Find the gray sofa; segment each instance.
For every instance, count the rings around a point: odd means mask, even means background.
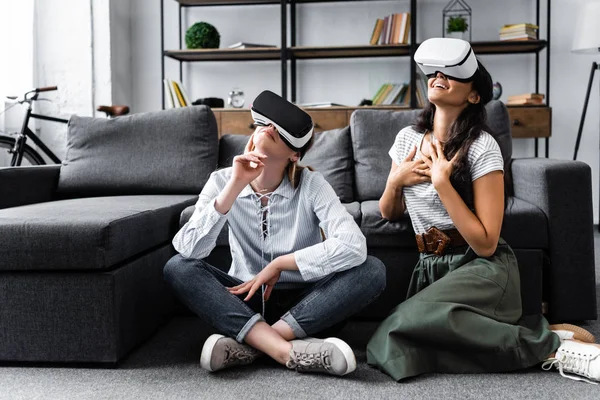
[[[169,243],[180,225],[189,219],[196,199],[211,171],[230,165],[232,158],[243,150],[247,137],[227,134],[219,140],[214,115],[203,106],[121,117],[113,120],[74,117],[69,124],[67,155],[62,165],[0,169],[0,361],[100,362],[114,364],[172,316],[176,302],[162,279],[162,268],[174,251]],[[548,303],[548,316],[553,320],[580,320],[596,318],[590,167],[579,162],[538,159],[510,160],[510,128],[506,108],[496,101],[488,106],[490,123],[499,136],[508,169],[512,174],[514,195],[508,205],[502,235],[515,248],[522,275],[523,306],[526,314],[540,312],[542,299]],[[388,285],[382,296],[356,317],[381,319],[404,298],[411,270],[418,257],[409,218],[393,223],[381,219],[377,205],[391,163],[387,154],[396,133],[416,116],[415,112],[359,111],[353,114],[350,127],[320,134],[304,161],[323,173],[367,237],[369,253],[379,257],[388,267]],[[225,227],[208,261],[226,270],[230,259]]]
[[[111,120],[73,117],[69,122],[67,155],[62,165],[0,169],[0,329],[0,361],[73,362],[115,363],[134,347],[144,341],[172,316],[173,298],[163,281],[162,270],[166,262],[174,253],[171,241],[178,228],[181,211],[195,202],[199,193],[217,162],[218,133],[214,114],[204,106],[123,117]]]

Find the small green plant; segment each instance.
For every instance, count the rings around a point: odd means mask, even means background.
[[[185,37],[187,48],[192,49],[198,49],[203,48],[207,49],[212,48],[219,48],[220,42],[220,36],[216,28],[211,24],[204,22],[198,22],[191,26],[187,31]]]
[[[468,23],[467,23],[466,19],[461,16],[453,16],[448,19],[447,28],[447,33],[456,32],[463,32],[467,31],[468,27]]]

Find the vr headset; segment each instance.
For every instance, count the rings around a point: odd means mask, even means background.
[[[287,146],[296,151],[300,152],[302,157],[311,138],[313,133],[313,123],[311,117],[301,109],[283,98],[270,91],[266,90],[257,96],[253,103],[251,110],[252,117],[256,125],[261,126],[267,126],[271,124],[278,130],[280,136]]]
[[[430,78],[438,72],[440,72],[449,78],[461,82],[469,82],[473,80],[478,67],[478,63],[474,53],[469,43],[461,39],[447,38],[432,38],[424,41],[415,52],[414,59],[417,64],[426,76]]]

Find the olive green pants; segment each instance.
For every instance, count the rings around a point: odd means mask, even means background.
[[[542,361],[560,346],[559,338],[548,329],[548,323],[542,315],[522,317],[519,270],[513,251],[501,238],[496,252],[489,258],[478,257],[470,247],[464,247],[441,257],[423,253],[414,270],[408,291],[407,300],[397,306],[378,328],[367,345],[367,362],[398,380],[429,372],[455,373],[473,373],[511,371],[532,366]]]

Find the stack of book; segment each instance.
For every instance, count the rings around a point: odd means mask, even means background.
[[[174,108],[185,107],[191,105],[188,97],[180,82],[168,79],[164,79],[163,83],[165,91],[165,105],[167,109]]]
[[[277,47],[273,45],[258,44],[242,42],[237,42],[227,47],[230,49],[238,49],[257,48],[273,48]]]
[[[525,23],[518,24],[506,25],[501,28],[499,32],[501,41],[506,40],[538,40],[538,26],[533,24]]]
[[[377,20],[374,27],[370,41],[370,45],[385,44],[407,44],[409,39],[410,25],[410,13],[396,13]]]
[[[508,97],[507,105],[544,105],[544,94],[534,93],[527,93],[525,94],[514,95]]]
[[[411,97],[410,84],[406,83],[399,84],[389,83],[384,83],[379,89],[372,98],[372,105],[376,106],[383,105],[402,106],[409,107]],[[421,76],[417,74],[416,88],[417,107],[423,107],[428,100],[427,93],[427,81]]]

